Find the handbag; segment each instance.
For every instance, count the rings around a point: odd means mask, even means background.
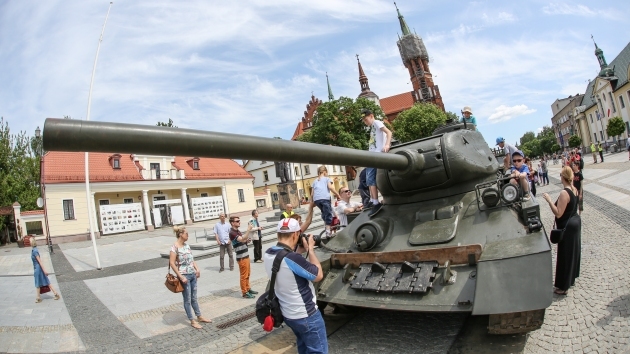
[[[560,243],[563,239],[564,233],[571,220],[572,219],[576,216],[578,215],[577,212],[578,205],[579,203],[579,199],[576,203],[575,207],[571,216],[567,221],[564,228],[562,229],[556,229],[556,223],[554,220],[554,229],[551,230],[550,235],[550,239],[551,243],[556,244]]]
[[[261,295],[256,302],[255,311],[258,322],[263,325],[263,329],[268,332],[272,331],[274,327],[277,328],[282,324],[284,320],[278,300],[275,294],[275,282],[277,273],[279,270],[282,260],[290,251],[286,248],[279,251],[274,260],[272,268],[272,273],[270,283],[269,290]]]
[[[165,285],[167,289],[174,293],[178,293],[183,292],[184,289],[182,284],[178,277],[172,274],[171,273],[171,268],[170,263],[169,261],[168,268],[168,269],[166,277]]]
[[[40,294],[42,294],[50,292],[51,290],[49,286],[50,285],[47,285],[40,287]]]

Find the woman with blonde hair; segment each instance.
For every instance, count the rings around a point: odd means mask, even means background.
[[[550,196],[545,192],[542,197],[547,201],[555,218],[555,229],[565,229],[562,239],[557,246],[557,253],[556,272],[554,285],[556,289],[554,292],[559,295],[567,295],[569,288],[574,285],[576,279],[579,275],[581,252],[581,220],[577,212],[578,199],[576,190],[573,184],[574,174],[570,166],[564,166],[561,171],[560,176],[563,188],[556,202],[552,204]]]
[[[31,237],[31,244],[32,248],[31,257],[33,263],[34,269],[34,276],[36,291],[36,303],[42,302],[41,296],[41,287],[48,287],[54,294],[54,300],[58,300],[60,297],[51,284],[46,271],[41,260],[39,252],[37,248],[37,243],[35,239]]]
[[[323,165],[317,168],[318,176],[312,183],[312,199],[317,207],[321,210],[321,217],[325,223],[326,237],[330,237],[332,231],[330,231],[333,219],[333,210],[331,204],[331,199],[330,195],[331,191],[339,200],[340,196],[334,188],[334,183],[328,176],[328,172],[326,166]]]
[[[186,242],[188,239],[188,233],[185,227],[181,226],[174,226],[173,229],[177,240],[171,248],[169,262],[171,268],[173,269],[184,288],[183,295],[184,308],[188,318],[191,322],[191,326],[197,329],[201,329],[199,322],[210,323],[212,321],[203,317],[199,308],[197,297],[197,280],[200,276],[200,271],[195,262],[189,246]],[[191,306],[197,318],[196,321],[193,317]]]

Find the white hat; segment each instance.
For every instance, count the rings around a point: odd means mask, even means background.
[[[466,106],[463,108],[463,112],[468,112],[472,114],[473,113],[471,107],[467,106]]]
[[[280,220],[277,227],[277,232],[280,233],[292,233],[296,232],[301,231],[301,229],[299,223],[296,219],[290,218],[287,218]]]

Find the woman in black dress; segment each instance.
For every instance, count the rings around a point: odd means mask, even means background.
[[[543,193],[543,198],[547,201],[555,217],[556,229],[562,229],[566,227],[562,240],[557,244],[557,257],[555,281],[555,293],[559,295],[567,295],[569,287],[574,285],[575,279],[579,276],[579,272],[581,251],[581,220],[576,209],[578,201],[577,192],[573,186],[573,170],[568,166],[564,166],[560,174],[561,180],[563,187],[564,187],[555,203],[552,204],[550,197],[547,193]]]

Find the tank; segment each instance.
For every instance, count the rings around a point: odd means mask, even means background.
[[[539,328],[543,322],[545,309],[552,303],[552,263],[551,246],[540,220],[539,204],[533,197],[525,202],[519,189],[503,176],[500,153],[491,149],[480,133],[462,124],[451,122],[437,129],[433,136],[394,146],[389,153],[378,153],[300,142],[187,129],[49,118],[44,125],[43,140],[44,150],[106,152],[228,158],[376,167],[378,186],[385,206],[371,219],[366,211],[353,215],[352,222],[316,251],[325,272],[325,278],[315,286],[320,309],[328,304],[421,312],[458,312],[489,316],[488,332],[496,334],[520,333]]]

